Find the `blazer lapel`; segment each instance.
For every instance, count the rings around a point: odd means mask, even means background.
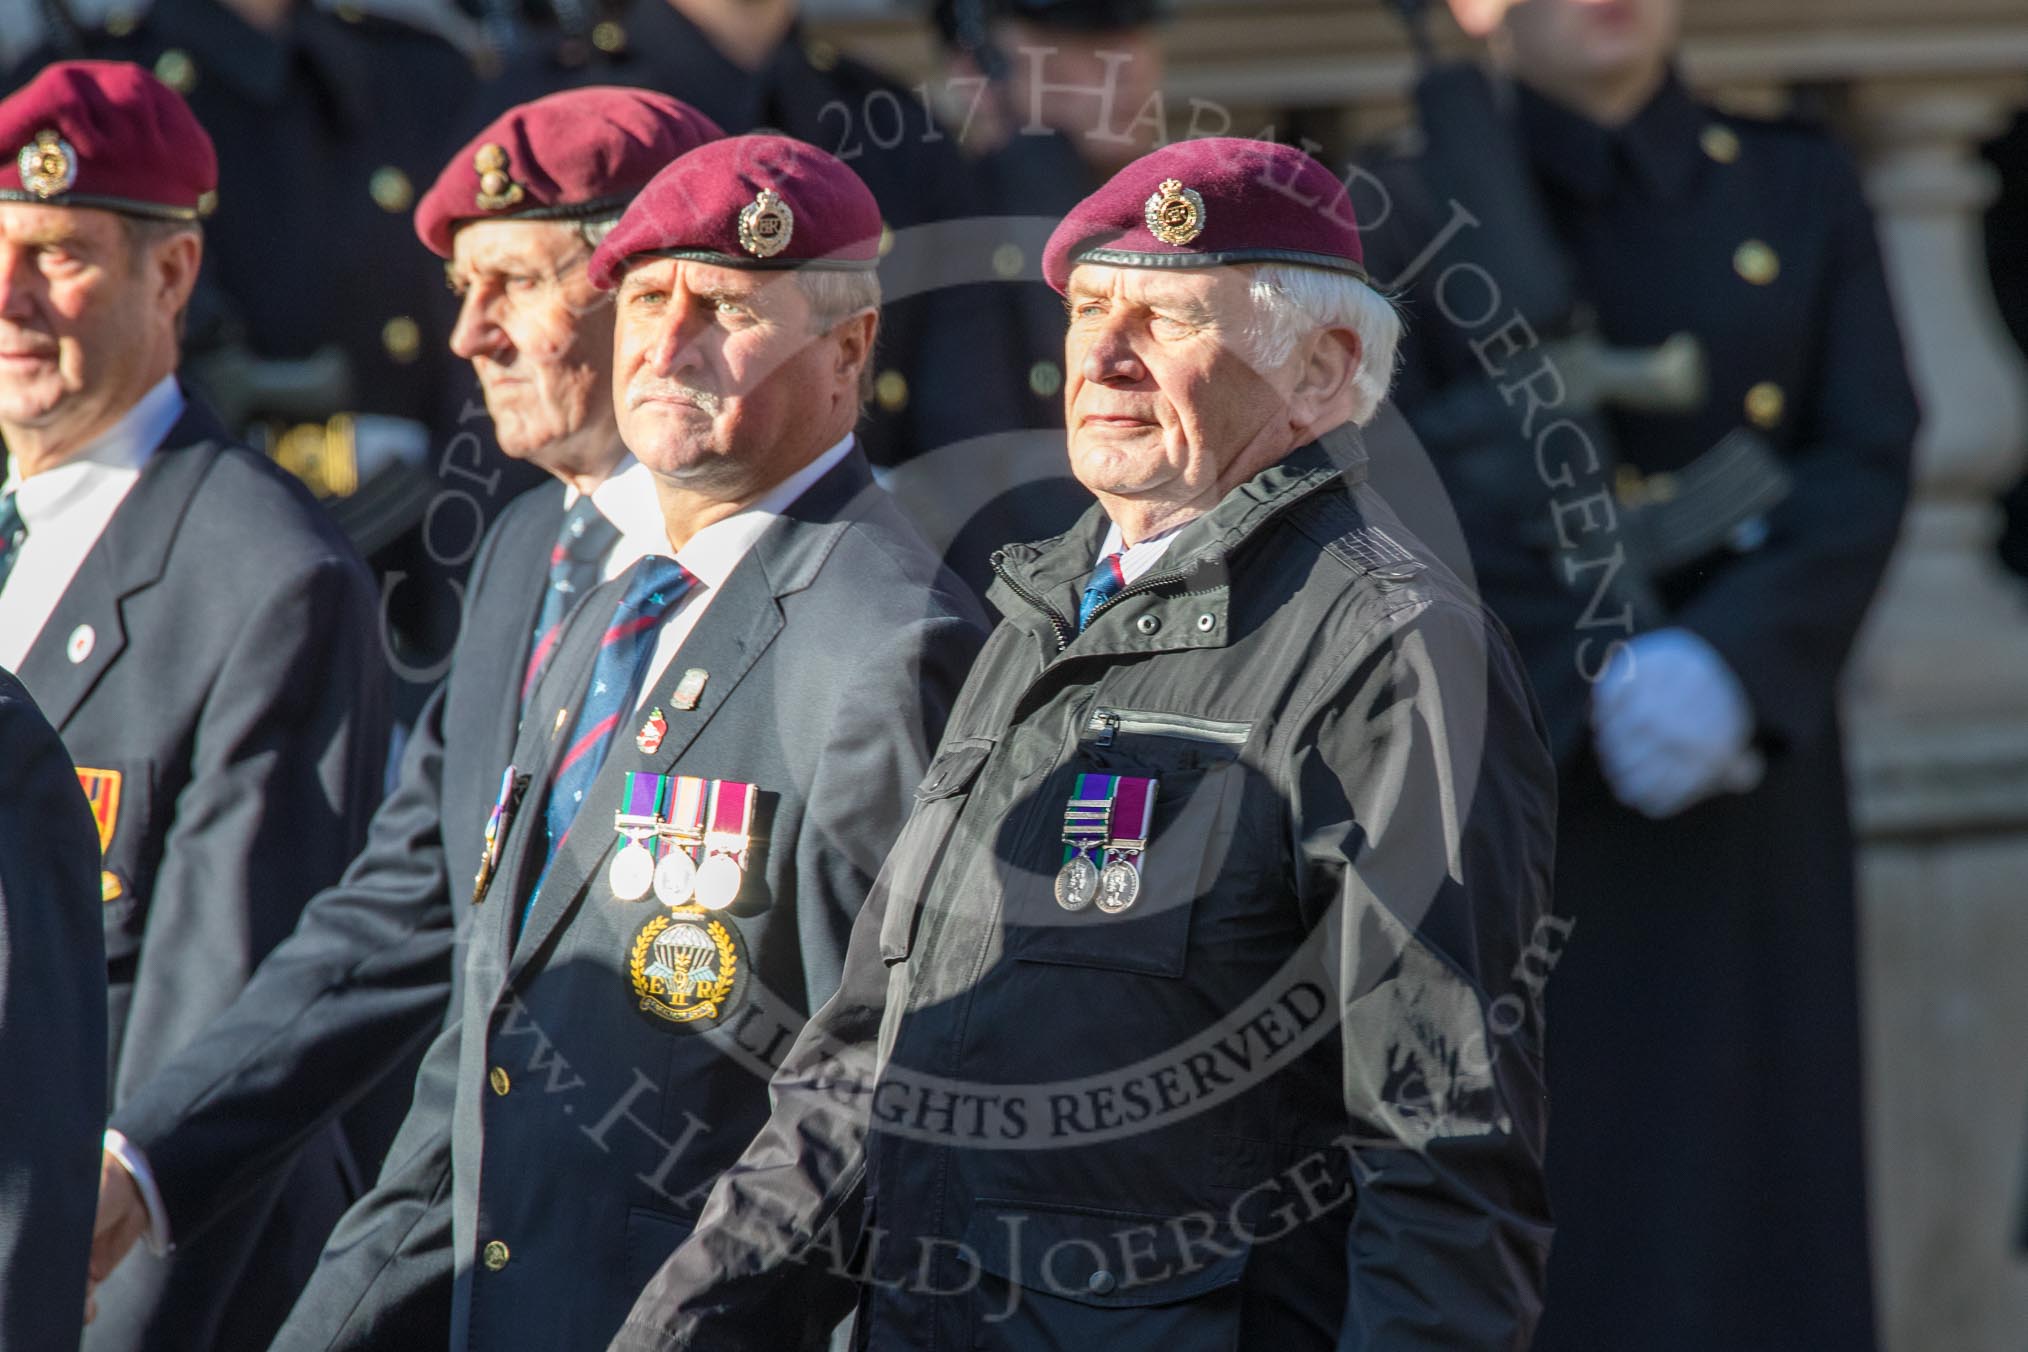
[[[644,692],[630,719],[616,730],[614,743],[551,869],[510,961],[510,980],[527,966],[587,888],[601,885],[596,875],[617,840],[606,814],[617,808],[627,771],[671,773],[785,626],[780,599],[809,585],[867,494],[880,494],[864,456],[856,449],[794,502],[738,565],[656,685]],[[661,746],[652,754],[641,752],[633,737],[644,711],[661,707],[670,725]],[[698,706],[688,711],[676,709],[671,695],[685,672],[696,667],[708,673]],[[573,713],[591,674],[589,661],[570,675],[569,706]]]
[[[626,774],[631,771],[669,772],[783,628],[783,618],[757,549],[736,568],[655,686],[646,690],[631,716],[616,730],[609,753],[544,881],[533,912],[514,948],[510,979],[527,964],[589,885],[595,890],[602,884],[597,874],[617,840],[609,816],[620,804]],[[634,734],[647,709],[662,708],[670,726],[662,744],[652,755],[640,751]],[[670,695],[686,670],[699,667],[709,673],[697,709],[677,710]],[[589,678],[588,666],[574,684],[579,696]]]
[[[149,461],[78,570],[23,661],[20,676],[53,726],[62,731],[127,642],[126,606],[130,598],[159,580],[188,506],[223,447],[223,435],[214,421],[193,402]]]
[[[561,485],[551,483],[535,489],[554,510],[530,512],[513,535],[499,540],[491,570],[497,574],[502,604],[513,606],[518,623],[507,633],[507,651],[500,655],[496,672],[499,717],[495,726],[502,730],[516,729],[523,714],[521,688],[530,646],[547,587],[548,557],[562,520]],[[515,737],[510,733],[500,753],[509,752]],[[494,578],[488,577],[488,592],[493,591]]]

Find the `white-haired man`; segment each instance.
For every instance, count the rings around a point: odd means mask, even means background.
[[[1555,781],[1539,721],[1506,637],[1365,485],[1355,429],[1384,394],[1398,323],[1365,280],[1345,189],[1323,166],[1287,146],[1203,138],[1137,160],[1076,209],[1051,238],[1044,272],[1069,301],[1066,402],[1071,468],[1099,503],[1059,539],[1000,551],[993,599],[1006,616],[973,670],[902,834],[855,930],[841,990],[814,1018],[775,1077],[773,1117],[714,1192],[694,1234],[651,1282],[614,1347],[630,1351],[795,1346],[856,1295],[862,1347],[1159,1349],[1524,1348],[1538,1315],[1550,1227],[1541,1173],[1545,1105],[1527,953],[1547,899]]]

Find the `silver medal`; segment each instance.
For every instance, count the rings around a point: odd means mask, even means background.
[[[1141,883],[1138,867],[1131,857],[1111,859],[1098,878],[1096,903],[1100,910],[1113,915],[1122,912],[1133,905],[1139,894]]]
[[[698,870],[687,849],[672,843],[656,866],[653,878],[653,889],[658,900],[667,907],[679,907],[688,904],[695,890]]]
[[[695,882],[694,894],[696,904],[712,911],[720,910],[730,906],[737,897],[743,883],[743,872],[735,859],[727,854],[713,854],[699,869]]]
[[[609,882],[614,896],[621,901],[636,901],[647,895],[655,879],[656,863],[653,853],[637,838],[620,849],[613,859],[609,872]]]
[[[1100,878],[1098,868],[1082,853],[1078,853],[1064,864],[1055,879],[1055,896],[1059,906],[1068,911],[1081,911],[1092,903],[1098,890]]]

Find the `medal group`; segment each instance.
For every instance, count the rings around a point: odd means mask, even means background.
[[[1055,882],[1055,899],[1064,910],[1078,912],[1096,903],[1098,909],[1109,914],[1123,913],[1135,903],[1141,890],[1141,855],[1146,849],[1158,783],[1154,778],[1079,774],[1074,792],[1066,808],[1063,832],[1064,860]]]

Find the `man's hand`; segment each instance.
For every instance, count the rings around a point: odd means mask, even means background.
[[[1724,661],[1706,641],[1685,629],[1671,628],[1640,635],[1617,653],[1593,691],[1591,720],[1600,764],[1616,798],[1653,819],[1669,818],[1716,792],[1746,792],[1758,783],[1764,765],[1751,742],[1755,722],[1744,691]]]
[[[109,1277],[148,1228],[149,1218],[145,1203],[133,1177],[109,1150],[102,1153],[97,1209],[89,1267],[89,1281],[86,1302],[86,1319],[89,1323],[96,1313],[95,1287]]]

